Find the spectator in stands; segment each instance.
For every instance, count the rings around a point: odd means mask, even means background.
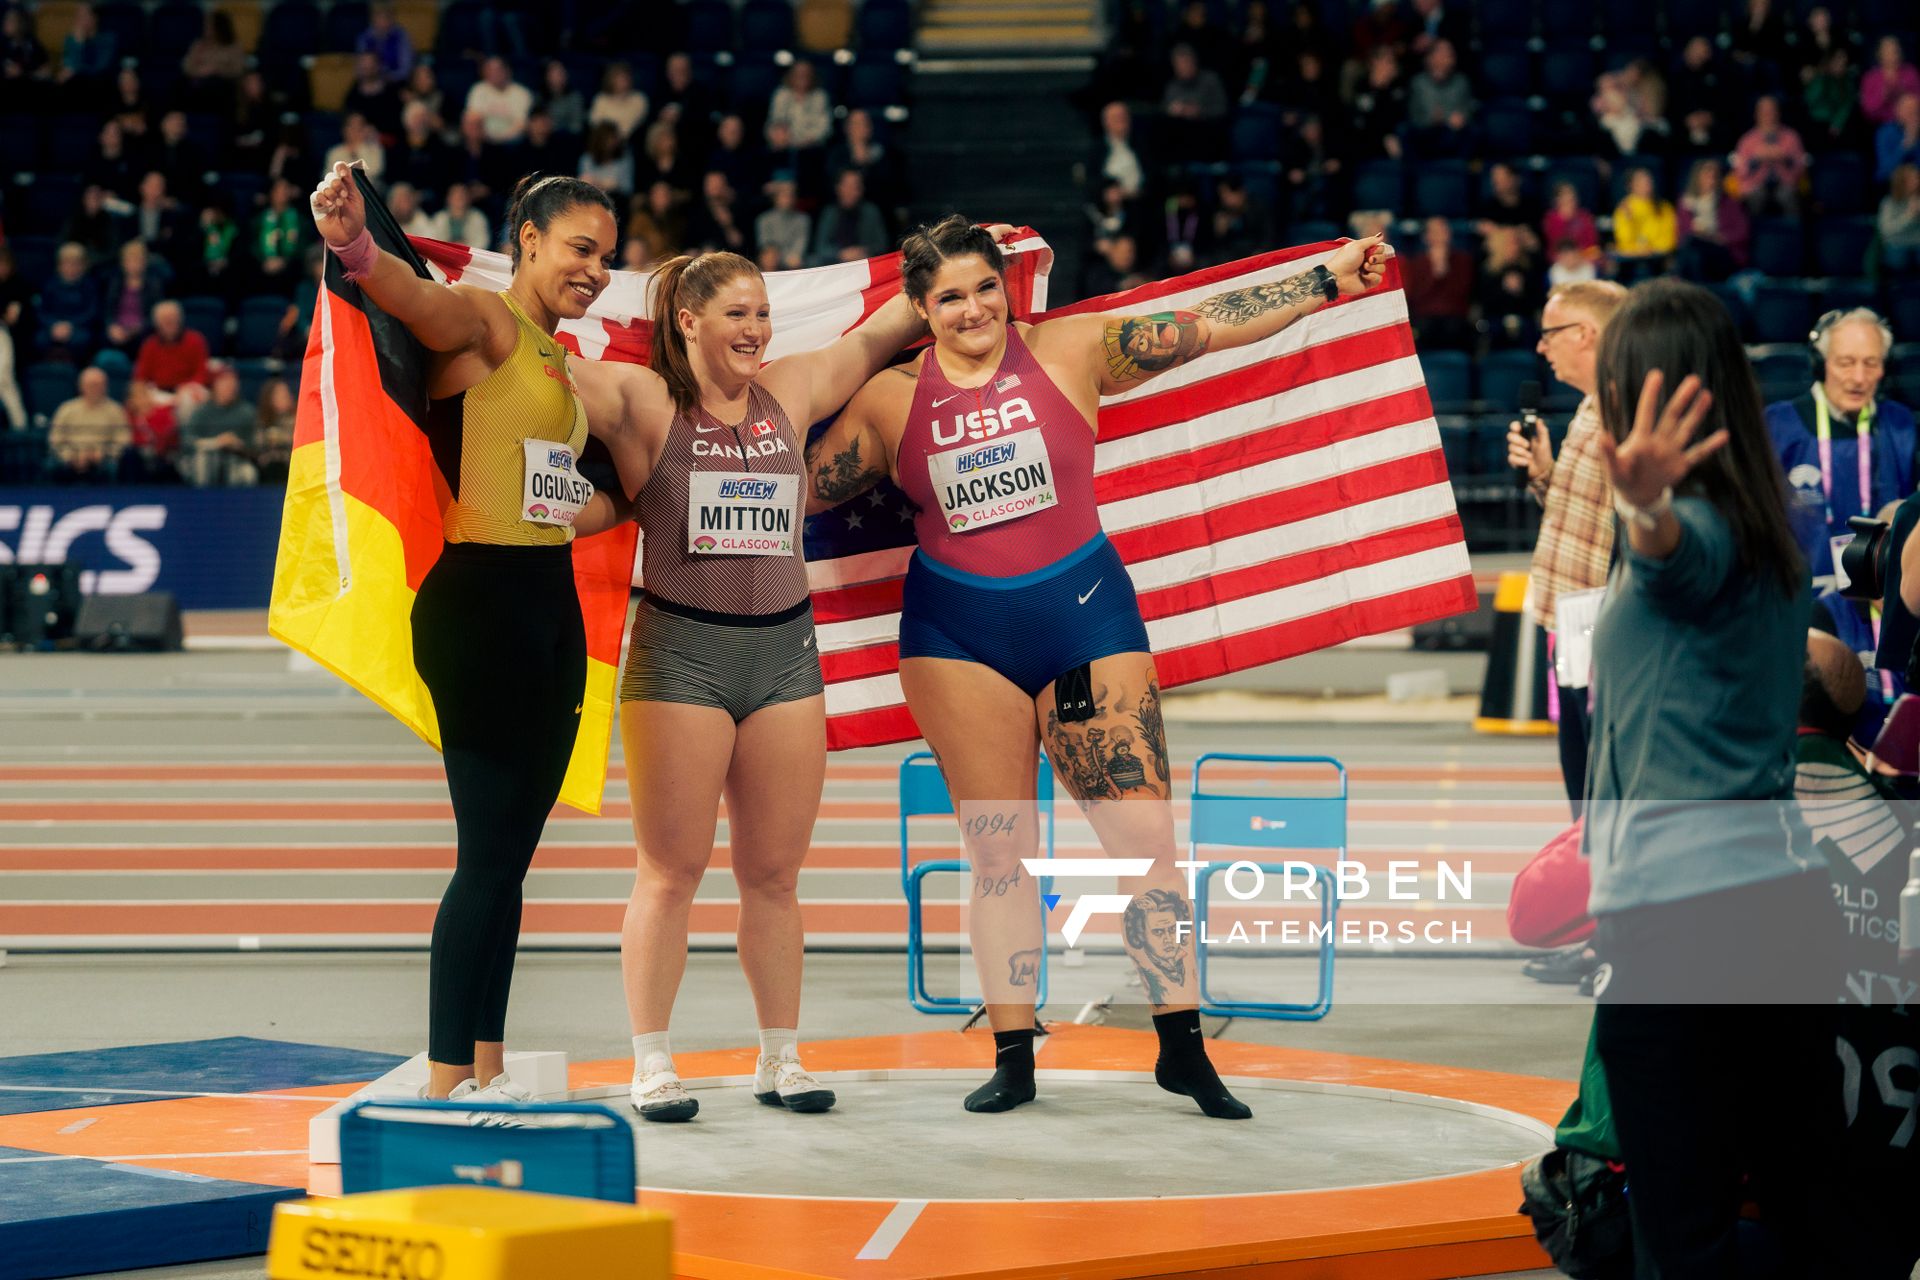
[[[1920,93],[1907,93],[1896,101],[1893,117],[1879,128],[1875,140],[1876,164],[1875,176],[1878,181],[1887,183],[1896,168],[1902,165],[1920,164]]]
[[[226,114],[229,128],[227,165],[236,170],[258,173],[265,169],[278,134],[281,120],[291,107],[286,95],[274,92],[259,69],[250,69],[241,78],[234,100]]]
[[[104,319],[104,343],[130,359],[137,353],[148,332],[150,314],[167,297],[171,273],[165,262],[151,260],[146,244],[137,238],[120,246],[117,267],[107,279],[102,295],[101,315]]]
[[[1792,48],[1792,58],[1796,75],[1804,83],[1824,65],[1837,48],[1846,47],[1847,42],[1835,34],[1831,10],[1824,5],[1817,5],[1807,11],[1797,39]]]
[[[1408,47],[1413,56],[1424,58],[1437,44],[1444,42],[1452,44],[1456,51],[1467,46],[1471,38],[1469,7],[1463,4],[1449,10],[1443,0],[1413,0],[1411,7],[1413,11],[1414,31]]]
[[[1548,283],[1550,288],[1558,288],[1564,285],[1593,282],[1599,278],[1598,269],[1594,258],[1571,240],[1563,240],[1556,245],[1553,260],[1548,270]]]
[[[1540,242],[1537,230],[1544,214],[1539,202],[1528,194],[1517,169],[1510,163],[1496,160],[1487,167],[1487,186],[1475,212],[1477,232],[1484,236],[1493,227],[1513,228],[1520,233],[1522,245],[1530,255],[1537,252]]]
[[[1883,198],[1877,211],[1876,228],[1879,237],[1881,269],[1896,278],[1920,272],[1920,167],[1907,163],[1896,168],[1892,174],[1889,193]]]
[[[615,124],[604,120],[596,123],[588,133],[585,150],[578,160],[577,176],[623,198],[632,194],[635,188],[633,156],[622,139]]]
[[[19,273],[12,250],[0,243],[0,335],[4,335],[9,351],[19,355],[25,354],[35,331],[33,311],[34,285]],[[19,425],[25,425],[23,415]]]
[[[107,206],[107,192],[97,185],[89,185],[83,189],[79,206],[63,225],[59,237],[60,241],[81,243],[87,247],[91,261],[97,265],[105,261],[125,238],[121,220]]]
[[[1366,57],[1364,78],[1352,97],[1348,131],[1361,158],[1376,158],[1382,155],[1397,159],[1403,154],[1400,132],[1407,119],[1409,94],[1401,80],[1398,57],[1391,46],[1381,45]]]
[[[1683,149],[1690,151],[1724,151],[1731,146],[1725,114],[1726,105],[1733,94],[1730,77],[1723,73],[1713,44],[1705,35],[1695,35],[1685,43],[1669,99],[1673,131]]]
[[[143,145],[155,125],[156,111],[154,104],[146,93],[139,73],[133,66],[128,65],[121,68],[114,80],[110,116],[120,123],[130,144]]]
[[[369,10],[369,27],[357,37],[355,47],[356,54],[371,54],[378,60],[383,76],[396,87],[405,82],[414,67],[415,54],[409,33],[397,20],[393,4],[388,0],[376,0]]]
[[[280,320],[279,331],[272,353],[273,357],[285,361],[296,361],[302,358],[308,344],[309,329],[323,281],[327,250],[315,243],[306,249],[306,276],[295,288],[292,300]]]
[[[87,367],[77,377],[78,396],[59,405],[53,415],[47,441],[49,476],[57,483],[80,483],[110,480],[116,475],[122,455],[133,441],[127,412],[108,395],[109,376],[98,367]]]
[[[243,288],[242,271],[238,269],[239,227],[232,218],[224,193],[218,193],[200,213],[199,220],[201,254],[196,269],[185,271],[186,282],[197,292],[222,297],[231,303],[237,299]]]
[[[360,164],[370,180],[377,182],[384,176],[386,163],[385,150],[377,132],[363,115],[354,114],[346,116],[342,126],[342,141],[327,152],[323,162],[329,172],[335,163]]]
[[[470,189],[465,183],[454,183],[447,188],[442,209],[432,217],[430,237],[451,243],[463,244],[476,249],[492,248],[492,236],[487,217],[474,204]]]
[[[1621,281],[1629,282],[1662,273],[1677,244],[1677,215],[1673,205],[1659,196],[1651,169],[1638,168],[1629,176],[1627,194],[1616,208],[1613,217],[1614,255],[1619,265]]]
[[[1446,218],[1430,217],[1424,223],[1422,252],[1408,256],[1403,269],[1408,310],[1419,344],[1438,348],[1466,350],[1474,343],[1471,310],[1474,294],[1474,264],[1471,255],[1454,245],[1451,225]]]
[[[620,264],[621,269],[638,272],[649,269],[653,261],[647,241],[638,237],[627,237],[623,239]]]
[[[774,93],[768,107],[767,120],[769,124],[778,121],[788,125],[793,146],[802,150],[825,147],[832,131],[832,108],[825,89],[818,85],[815,70],[810,60],[800,59],[791,67]]]
[[[310,178],[317,168],[309,149],[306,130],[295,120],[282,122],[277,128],[272,147],[267,157],[264,177],[270,182],[284,179],[295,182],[297,187]]]
[[[174,463],[179,441],[178,416],[173,400],[162,395],[151,383],[136,380],[129,385],[125,406],[131,429],[131,447],[121,456],[120,475],[123,480],[152,483],[178,483],[180,478]]]
[[[1788,46],[1784,21],[1773,5],[1772,0],[1747,0],[1745,15],[1731,22],[1730,47],[1733,60],[1745,72],[1749,79],[1774,75],[1787,60]]]
[[[87,2],[75,6],[72,27],[63,42],[60,68],[55,77],[58,82],[69,87],[76,95],[72,100],[79,103],[98,86],[103,85],[112,75],[118,60],[117,42],[113,34],[100,29],[93,6]]]
[[[1597,129],[1595,148],[1618,157],[1642,156],[1660,153],[1665,148],[1667,126],[1663,116],[1651,113],[1650,100],[1656,96],[1664,98],[1663,88],[1655,95],[1644,73],[1636,78],[1631,67],[1619,72],[1607,72],[1598,77],[1595,93],[1589,104]]]
[[[260,481],[267,483],[282,483],[287,477],[296,424],[297,403],[292,389],[284,378],[272,377],[263,384],[256,405],[254,425],[254,459]]]
[[[183,58],[181,66],[189,98],[200,110],[219,111],[231,100],[238,82],[247,69],[248,55],[236,36],[231,16],[224,9],[212,8],[207,11],[202,35],[191,44]]]
[[[1848,516],[1875,514],[1882,506],[1915,492],[1915,417],[1908,407],[1878,396],[1894,338],[1885,321],[1870,309],[1857,308],[1835,316],[1830,313],[1815,331],[1814,347],[1824,374],[1803,396],[1767,406],[1766,423],[1789,488],[1789,513],[1798,542],[1817,581],[1835,573],[1832,540],[1849,535]],[[1862,492],[1859,451],[1863,437],[1870,442],[1869,476]]]
[[[1543,507],[1540,531],[1532,557],[1529,605],[1536,622],[1554,641],[1558,597],[1605,587],[1612,558],[1616,523],[1599,439],[1603,431],[1597,399],[1597,355],[1603,333],[1628,293],[1613,281],[1555,286],[1541,314],[1537,348],[1558,380],[1583,396],[1556,459],[1547,431],[1537,431],[1530,442],[1520,434],[1518,421],[1509,425],[1508,463],[1527,472],[1529,493]],[[1584,671],[1559,688],[1559,742],[1563,782],[1574,818],[1581,817],[1584,806],[1588,748],[1587,681]]]
[[[139,164],[127,141],[124,128],[117,120],[109,119],[102,124],[98,136],[97,150],[84,167],[84,178],[89,184],[99,186],[125,202],[135,199],[141,177],[145,171]]]
[[[0,14],[0,105],[11,110],[27,101],[37,83],[44,79],[47,66],[46,52],[35,36],[26,11],[16,4],[8,4]]]
[[[612,123],[618,130],[623,142],[629,141],[648,113],[649,103],[647,96],[635,87],[630,66],[624,60],[608,64],[604,72],[600,89],[593,99],[588,116],[589,124]]]
[[[636,198],[626,229],[626,236],[643,240],[648,247],[650,259],[659,261],[679,254],[685,242],[686,217],[677,192],[664,181],[654,181],[648,187],[644,199]]]
[[[1111,183],[1118,184],[1128,199],[1140,198],[1146,188],[1149,165],[1142,142],[1135,137],[1131,112],[1124,102],[1114,101],[1103,106],[1100,117],[1101,133],[1088,169],[1091,182],[1097,190]]]
[[[1161,106],[1165,119],[1167,144],[1183,157],[1207,160],[1222,156],[1225,139],[1222,123],[1227,115],[1229,103],[1224,86],[1217,72],[1201,63],[1193,46],[1184,43],[1174,45],[1170,57],[1172,74],[1163,92]]]
[[[424,102],[416,100],[405,104],[402,110],[402,132],[395,145],[386,152],[386,173],[389,180],[406,182],[423,191],[442,192],[453,179],[453,159],[450,150],[434,126],[432,112]]]
[[[1541,304],[1532,259],[1516,227],[1494,227],[1484,236],[1485,253],[1479,270],[1476,300],[1481,315],[1481,328],[1488,336],[1490,348],[1503,350],[1526,349],[1536,345],[1538,332],[1534,317]]]
[[[655,118],[671,118],[676,127],[704,132],[720,108],[717,95],[694,76],[692,60],[685,52],[674,52],[665,62]]]
[[[485,138],[490,144],[505,145],[520,141],[525,132],[527,119],[532,107],[532,93],[514,80],[506,59],[496,56],[487,58],[482,65],[481,79],[470,90],[466,100],[463,115],[480,117],[483,123]]]
[[[1167,39],[1169,45],[1185,44],[1192,49],[1200,65],[1220,72],[1232,65],[1232,40],[1226,32],[1212,23],[1206,0],[1183,0],[1174,27]]]
[[[707,157],[707,169],[724,173],[733,189],[747,198],[743,211],[760,205],[770,173],[769,164],[764,148],[748,139],[744,121],[738,114],[729,113],[721,118],[716,127],[714,145]]]
[[[701,197],[693,205],[687,224],[687,242],[690,249],[700,251],[727,251],[752,259],[754,248],[745,219],[736,209],[736,195],[724,172],[710,171],[703,176]]]
[[[1266,0],[1248,0],[1242,15],[1238,37],[1229,47],[1223,67],[1229,90],[1236,102],[1250,103],[1260,99],[1270,80],[1276,78],[1285,57],[1280,30],[1275,26]]]
[[[1843,44],[1835,47],[1822,63],[1811,69],[1805,82],[1803,108],[1810,128],[1806,143],[1812,153],[1857,148],[1862,129],[1862,116],[1859,109],[1859,74],[1848,48]]]
[[[7,320],[6,313],[10,311],[16,316],[23,314],[24,308],[19,304],[0,301],[0,412],[5,418],[5,428],[23,429],[31,425],[16,377],[17,358],[14,334],[16,321]],[[9,282],[13,269],[11,252],[0,246],[0,285]]]
[[[1861,81],[1860,97],[1862,112],[1869,124],[1876,129],[1893,118],[1895,105],[1900,97],[1906,94],[1920,94],[1920,72],[1906,58],[1900,39],[1892,34],[1881,37],[1876,47],[1875,65],[1866,72]]]
[[[433,219],[421,209],[419,191],[409,183],[399,182],[389,186],[386,197],[389,209],[404,233],[432,238],[434,230]]]
[[[430,113],[434,130],[444,132],[448,129],[445,95],[438,85],[437,77],[430,63],[417,61],[408,75],[401,93],[403,104],[419,102]]]
[[[1695,162],[1677,209],[1677,273],[1696,282],[1719,282],[1747,266],[1751,229],[1742,203],[1725,193],[1722,166],[1717,159],[1709,158]]]
[[[834,203],[824,208],[816,219],[811,265],[860,260],[884,252],[889,245],[884,222],[878,209],[866,199],[864,182],[857,170],[844,170],[836,178]]]
[[[1230,173],[1217,182],[1214,206],[1206,221],[1201,239],[1209,262],[1220,263],[1237,260],[1270,250],[1276,241],[1272,215],[1265,205],[1250,194],[1240,177]]]
[[[1425,56],[1425,69],[1411,81],[1408,98],[1409,139],[1416,153],[1424,156],[1463,157],[1472,150],[1471,120],[1475,105],[1471,87],[1466,77],[1459,73],[1456,49],[1449,41],[1442,40],[1434,43]]]
[[[1353,26],[1350,44],[1354,57],[1368,63],[1377,51],[1383,49],[1392,51],[1397,59],[1407,52],[1414,34],[1411,24],[1403,17],[1398,0],[1371,0],[1368,11],[1356,20]]]
[[[646,130],[644,153],[635,164],[635,181],[642,187],[664,182],[682,198],[689,196],[696,181],[691,159],[685,155],[675,125],[661,118]]]
[[[557,59],[549,59],[544,66],[542,84],[538,105],[547,112],[557,132],[577,138],[586,134],[587,108],[583,95],[572,85],[569,71],[565,63]]]
[[[200,487],[246,485],[257,482],[258,472],[252,458],[258,409],[241,399],[239,377],[230,365],[220,364],[211,370],[210,395],[186,416],[181,427],[182,470],[189,482]]]
[[[355,79],[343,100],[340,109],[344,115],[362,115],[383,139],[395,137],[400,133],[402,104],[398,87],[387,77],[376,54],[368,51],[355,55]]]
[[[185,326],[183,309],[178,302],[167,300],[156,305],[152,313],[152,332],[142,341],[133,369],[134,378],[161,391],[172,392],[188,384],[204,384],[207,378],[208,344],[203,335]]]
[[[168,174],[170,188],[184,201],[197,202],[204,189],[204,177],[212,167],[212,159],[204,148],[190,136],[186,112],[172,109],[161,117],[158,134],[148,147],[145,158],[147,168]]]
[[[551,117],[544,108],[536,106],[530,113],[523,141],[515,151],[515,162],[527,173],[571,175],[577,167],[581,152],[581,140],[578,135],[563,136],[558,133]]]
[[[1754,125],[1741,139],[1734,154],[1734,172],[1740,195],[1756,215],[1777,211],[1792,218],[1798,211],[1800,185],[1807,168],[1807,155],[1797,132],[1782,122],[1779,100],[1771,95],[1762,95],[1755,104]]]
[[[298,279],[307,230],[311,225],[310,216],[296,203],[299,193],[289,181],[279,180],[269,189],[267,206],[255,217],[251,240],[251,257],[257,271],[257,285],[263,291],[285,295],[291,292]]]
[[[41,326],[34,344],[40,359],[79,363],[93,350],[102,330],[98,286],[91,275],[87,251],[83,245],[67,242],[57,252],[55,277],[42,285],[34,307]]]
[[[1331,135],[1346,115],[1347,107],[1333,75],[1329,74],[1325,58],[1319,51],[1309,48],[1299,51],[1293,61],[1291,74],[1281,76],[1278,83],[1272,87],[1271,96],[1282,107],[1282,126],[1295,127],[1308,116],[1318,117],[1324,130]]]
[[[1343,162],[1330,146],[1323,118],[1317,115],[1301,116],[1291,135],[1283,135],[1280,157],[1291,219],[1296,222],[1308,220],[1334,220],[1341,202]]]
[[[878,138],[871,114],[863,109],[856,108],[848,113],[843,123],[842,138],[827,153],[828,172],[839,173],[851,168],[860,171],[870,198],[885,211],[901,203],[896,164],[886,145]]]
[[[755,238],[759,245],[759,263],[764,271],[793,270],[804,266],[811,235],[811,218],[795,207],[795,187],[790,178],[779,178],[768,184],[773,206],[760,214],[755,223]]]

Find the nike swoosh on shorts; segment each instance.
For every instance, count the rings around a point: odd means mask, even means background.
[[[1083,595],[1076,596],[1079,604],[1084,605],[1098,589],[1105,579],[1101,578]]]

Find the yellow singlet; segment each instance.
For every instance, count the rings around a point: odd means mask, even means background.
[[[526,462],[523,440],[543,440],[567,445],[577,458],[587,437],[586,417],[568,371],[566,348],[528,319],[505,292],[499,294],[516,320],[519,337],[510,356],[480,383],[452,397],[430,401],[430,438],[435,459],[454,491],[442,516],[446,541],[518,545],[555,545],[571,540],[572,528],[531,522],[522,517]]]

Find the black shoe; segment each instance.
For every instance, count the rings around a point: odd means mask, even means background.
[[[1536,956],[1523,963],[1522,972],[1528,978],[1551,985],[1575,985],[1588,978],[1600,962],[1592,947],[1582,944]]]

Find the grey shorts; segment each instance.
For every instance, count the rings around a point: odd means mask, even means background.
[[[636,608],[619,694],[620,701],[657,701],[716,707],[727,712],[737,724],[764,706],[804,699],[822,693],[824,688],[810,605],[788,620],[768,625],[734,625],[699,620],[659,608],[643,599]]]

